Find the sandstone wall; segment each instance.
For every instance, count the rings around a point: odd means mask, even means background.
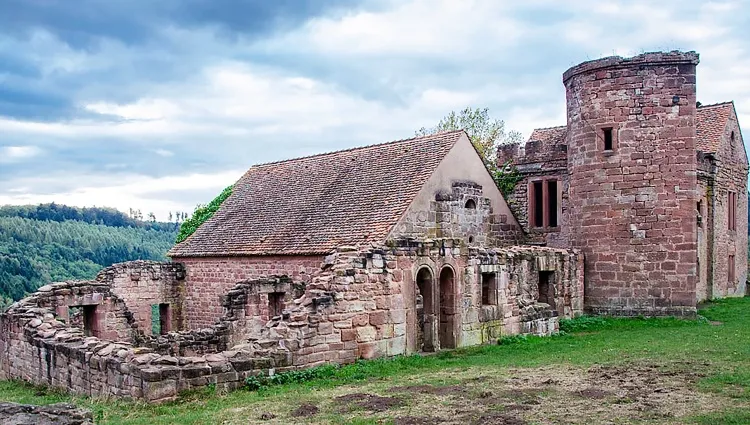
[[[409,237],[417,239],[434,238],[460,239],[464,244],[478,246],[503,246],[518,242],[523,238],[521,230],[515,223],[513,217],[506,214],[500,214],[493,210],[491,199],[485,196],[483,186],[469,181],[452,182],[451,192],[445,191],[432,194],[433,198],[424,208],[418,203],[407,210],[402,218],[392,231],[388,238],[395,239]]]
[[[695,76],[698,54],[674,52],[645,54],[629,59],[614,57],[584,63],[568,70],[563,76],[567,95],[568,125],[568,169],[570,173],[570,225],[575,231],[572,235],[573,245],[584,252],[586,260],[586,307],[590,312],[621,315],[642,314],[695,315],[697,248],[695,203],[697,199],[695,130],[696,98]],[[613,150],[604,152],[605,128],[613,128]]]
[[[183,266],[178,263],[164,263],[149,261],[135,261],[126,263],[116,264],[103,270],[97,275],[97,281],[108,284],[113,292],[123,299],[133,314],[136,322],[140,329],[147,335],[152,334],[152,314],[155,305],[169,305],[171,323],[167,328],[172,329],[180,329],[184,327],[182,309],[184,294],[184,280],[185,274]]]
[[[561,248],[571,247],[570,236],[571,229],[568,216],[570,211],[569,196],[569,176],[567,168],[567,147],[565,139],[560,141],[552,140],[544,142],[529,140],[524,146],[514,145],[507,145],[498,149],[498,166],[509,163],[513,166],[521,178],[517,183],[513,191],[507,198],[508,203],[514,215],[526,233],[526,243],[543,244],[550,247]],[[529,223],[529,187],[533,181],[546,180],[557,180],[559,195],[559,203],[558,226],[550,228],[532,228]]]
[[[713,249],[712,253],[713,267],[708,296],[714,298],[745,295],[747,275],[747,207],[747,179],[748,173],[747,158],[744,151],[744,145],[737,119],[733,113],[725,130],[716,157],[717,166],[713,171],[713,183],[711,204],[713,208],[711,233]],[[730,229],[728,197],[729,192],[735,193],[737,201],[736,214],[736,229]],[[735,256],[734,280],[730,280],[729,256]],[[731,146],[730,139],[731,133],[735,133],[735,145]]]
[[[214,324],[223,315],[222,298],[237,282],[245,280],[275,275],[287,275],[297,282],[309,282],[312,275],[320,269],[323,256],[256,256],[251,257],[182,257],[174,259],[185,266],[186,273],[185,286],[185,300],[183,309],[185,317],[185,328],[190,329],[199,329],[208,327]],[[268,304],[259,303],[258,308]]]

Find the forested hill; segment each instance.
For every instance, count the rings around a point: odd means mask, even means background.
[[[71,279],[89,279],[94,277],[100,269],[115,263],[139,259],[163,260],[167,251],[174,243],[179,223],[146,222],[134,219],[114,209],[98,208],[76,208],[53,204],[35,206],[10,206],[0,207],[0,308],[47,283]]]

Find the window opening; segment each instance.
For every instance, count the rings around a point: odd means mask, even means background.
[[[609,151],[613,150],[613,128],[605,128],[603,129],[604,139],[604,149],[605,151]]]
[[[483,305],[497,305],[497,294],[496,277],[495,273],[482,273],[481,276],[482,304]]]
[[[269,311],[269,318],[281,316],[284,308],[284,301],[285,293],[281,292],[268,293]]]
[[[552,309],[556,309],[555,301],[554,286],[554,271],[539,271],[539,279],[538,288],[539,292],[537,301],[540,303],[545,303],[550,305]]]
[[[466,209],[476,209],[476,202],[472,199],[470,199],[466,201],[465,206]]]

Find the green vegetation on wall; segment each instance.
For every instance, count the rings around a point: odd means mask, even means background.
[[[191,217],[183,222],[179,230],[176,240],[177,243],[182,242],[195,232],[203,223],[212,217],[222,204],[231,194],[234,186],[233,185],[226,188],[214,199],[208,205],[201,205],[197,206]]]

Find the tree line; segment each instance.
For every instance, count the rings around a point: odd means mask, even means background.
[[[107,208],[77,208],[54,204],[46,204],[37,206],[0,206],[0,309],[47,283],[73,279],[91,279],[103,268],[115,263],[140,259],[149,260],[164,260],[166,253],[174,243],[179,223],[144,222],[135,220],[116,210]]]

